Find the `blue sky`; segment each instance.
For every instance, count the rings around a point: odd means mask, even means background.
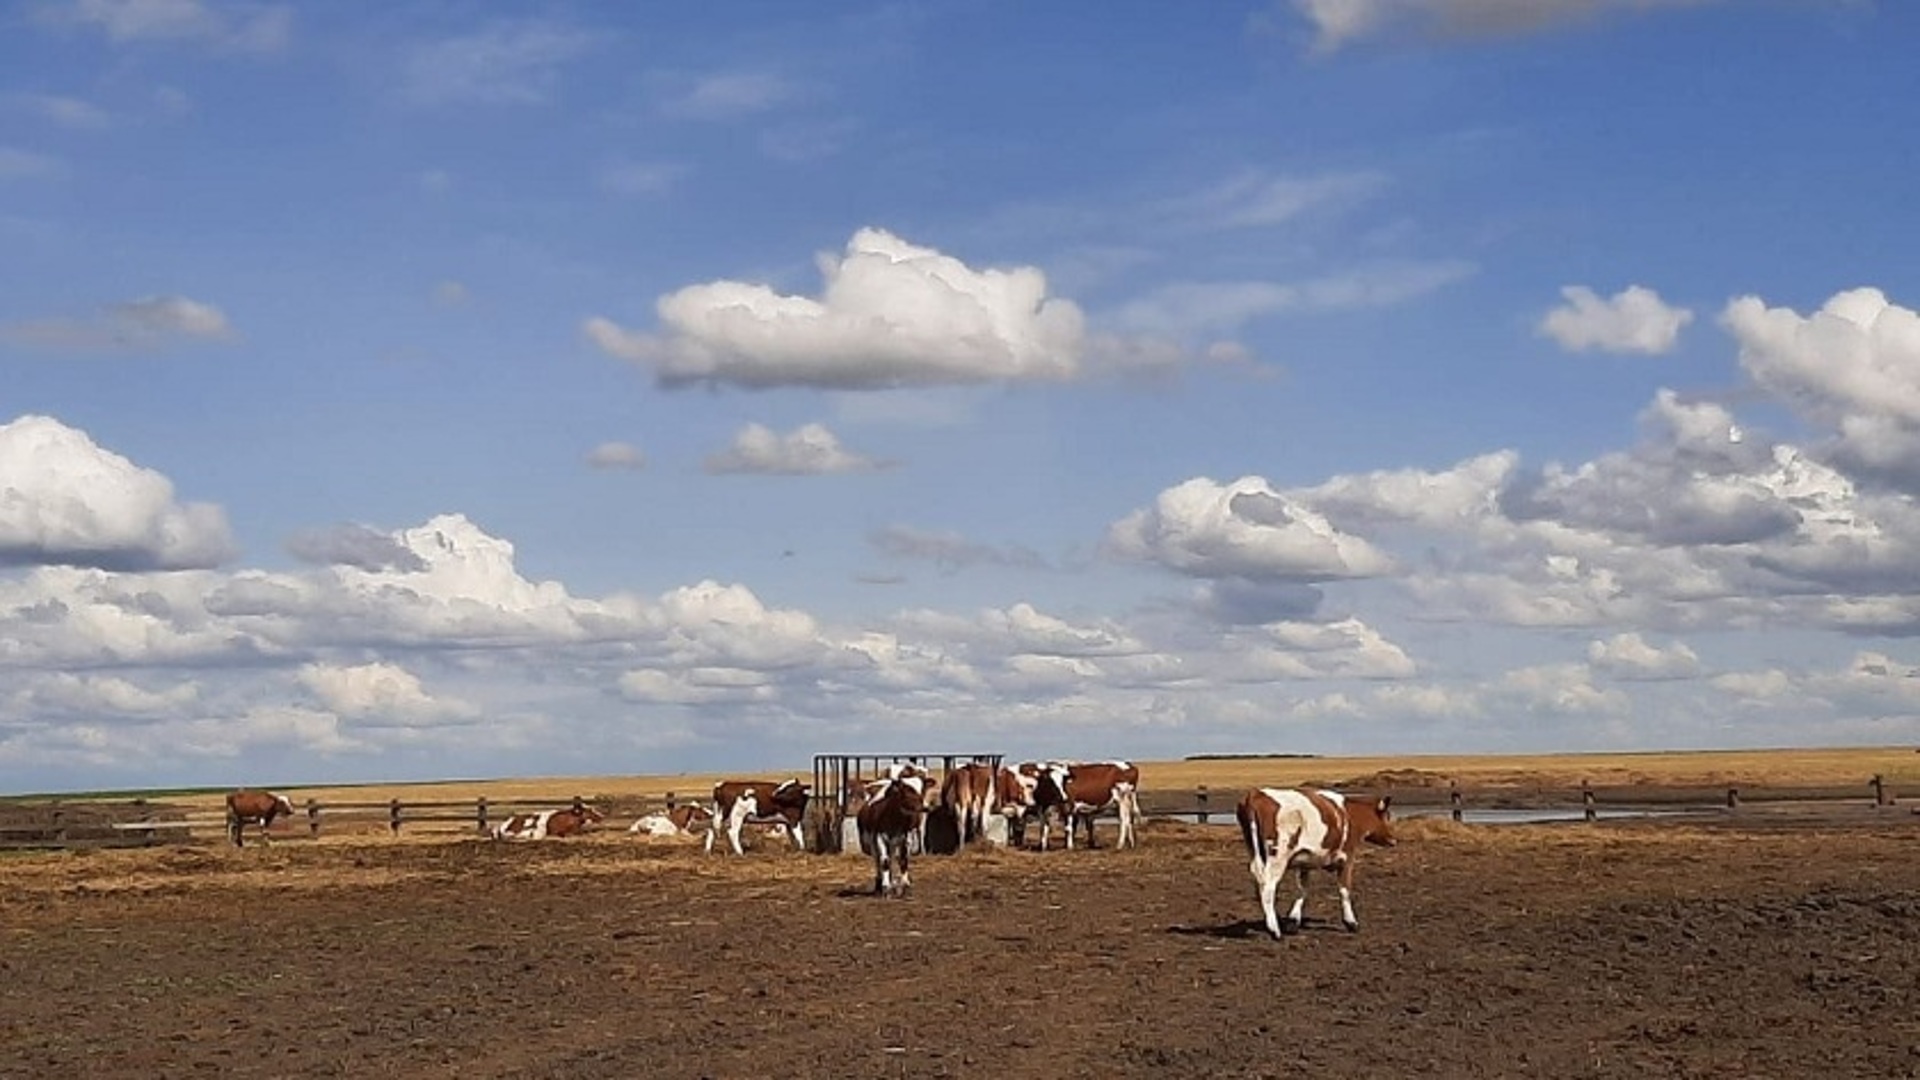
[[[543,5],[222,3],[211,0],[33,0],[0,6],[0,789],[782,767],[821,751],[1002,751],[1016,756],[1165,757],[1200,751],[1421,752],[1891,743],[1920,739],[1920,288],[1910,181],[1920,163],[1920,11],[1861,0],[1275,0],[1238,4]]]

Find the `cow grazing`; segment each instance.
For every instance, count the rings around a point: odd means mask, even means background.
[[[528,814],[516,814],[491,828],[491,837],[496,840],[533,840],[568,837],[585,832],[590,825],[604,821],[604,816],[592,806],[557,810],[546,810]]]
[[[1138,846],[1137,834],[1139,773],[1137,767],[1125,761],[1094,763],[1074,763],[1066,766],[1063,775],[1057,771],[1053,774],[1054,784],[1062,794],[1061,806],[1066,828],[1067,848],[1072,849],[1077,822],[1084,822],[1089,849],[1095,848],[1094,817],[1110,808],[1116,809],[1119,817],[1119,836],[1116,842],[1118,847]],[[1045,845],[1045,828],[1043,822],[1043,850]]]
[[[939,790],[940,804],[954,813],[962,843],[974,842],[983,834],[985,818],[995,811],[996,767],[983,762],[974,762],[957,766],[944,777]]]
[[[906,896],[911,886],[909,871],[910,840],[924,825],[927,780],[919,776],[902,776],[881,781],[857,814],[856,821],[863,849],[870,850],[875,862],[875,894],[898,898]]]
[[[692,835],[703,826],[710,831],[713,818],[711,810],[697,804],[689,803],[677,806],[665,811],[642,816],[629,827],[629,833],[653,836],[681,836]]]
[[[1359,930],[1351,894],[1355,856],[1362,841],[1386,847],[1395,845],[1389,797],[1344,796],[1336,791],[1260,788],[1248,792],[1237,805],[1236,813],[1250,857],[1250,870],[1256,882],[1266,926],[1276,939],[1301,926],[1309,871],[1317,868],[1338,874],[1343,924],[1348,931]],[[1276,915],[1275,896],[1279,882],[1289,869],[1297,872],[1299,893],[1284,923]]]
[[[263,843],[268,841],[268,830],[277,817],[295,815],[295,807],[287,796],[267,791],[241,789],[228,794],[225,799],[228,834],[231,842],[235,847],[243,846],[243,832],[245,824],[256,823],[260,826]]]
[[[740,839],[741,830],[748,822],[783,825],[795,850],[804,850],[801,826],[811,794],[811,785],[790,779],[783,782],[728,780],[716,784],[713,792],[712,819],[705,840],[704,851],[712,853],[716,832],[724,828],[735,854],[745,854]]]

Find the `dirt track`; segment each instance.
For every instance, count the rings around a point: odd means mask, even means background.
[[[1311,898],[1307,932],[1277,943],[1256,928],[1251,883],[1231,829],[1155,825],[1140,852],[983,853],[917,862],[916,897],[892,903],[857,894],[867,875],[859,860],[760,852],[736,860],[616,835],[524,846],[471,841],[281,844],[269,849],[173,849],[11,859],[0,864],[0,1074],[7,1077],[324,1076],[464,1077],[1075,1076],[1920,1076],[1920,818],[1892,812],[1849,822],[1464,828],[1433,823],[1393,851],[1365,851],[1357,891],[1363,932],[1339,932],[1329,892]]]

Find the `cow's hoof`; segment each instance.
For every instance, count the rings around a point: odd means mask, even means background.
[[[1359,925],[1357,921],[1343,921],[1343,925],[1346,931],[1350,933],[1357,933],[1359,930]]]
[[[1282,921],[1281,928],[1283,934],[1295,934],[1301,931],[1303,923],[1301,920],[1289,920]]]

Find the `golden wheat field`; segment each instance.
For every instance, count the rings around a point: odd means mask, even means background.
[[[1920,754],[1911,747],[1872,747],[1513,755],[1375,755],[1371,756],[1206,758],[1139,762],[1145,791],[1190,791],[1202,786],[1221,793],[1257,786],[1340,785],[1442,787],[1453,780],[1469,791],[1519,787],[1572,789],[1585,781],[1597,786],[1712,788],[1721,786],[1854,788],[1864,791],[1869,778],[1879,774],[1890,787],[1920,791]],[[397,798],[410,801],[487,799],[504,804],[574,795],[590,800],[649,803],[704,797],[716,781],[739,774],[681,773],[558,777],[531,777],[378,785],[292,786],[282,789],[321,802],[374,802]],[[812,776],[812,762],[801,761],[783,769],[753,770],[749,775],[770,779]],[[219,793],[169,799],[187,809],[218,809]]]

